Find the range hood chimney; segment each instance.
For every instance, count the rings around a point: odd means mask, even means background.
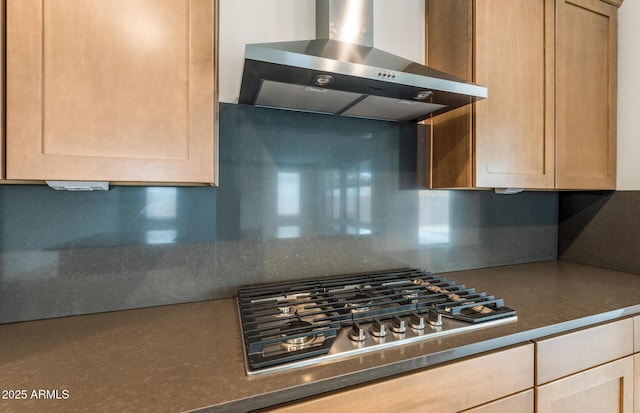
[[[417,122],[487,97],[487,89],[420,64],[380,50],[373,47],[373,0],[316,0],[316,40],[253,44],[247,44],[245,50],[245,63],[240,94],[239,103],[265,107],[395,121]]]

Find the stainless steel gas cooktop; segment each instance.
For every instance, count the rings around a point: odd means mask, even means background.
[[[372,351],[514,321],[518,319],[515,310],[505,306],[502,300],[437,276],[420,269],[404,269],[364,274],[338,276],[301,281],[273,284],[265,284],[239,288],[237,297],[245,349],[247,374],[252,375],[272,372],[310,365]]]

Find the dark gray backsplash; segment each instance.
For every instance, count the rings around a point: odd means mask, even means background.
[[[236,286],[254,283],[369,270],[416,266],[439,272],[553,259],[557,258],[558,220],[558,194],[551,192],[532,192],[507,196],[485,191],[422,191],[417,181],[417,125],[318,115],[222,104],[220,116],[220,187],[115,187],[104,193],[57,192],[42,186],[0,185],[0,323],[176,303],[234,296]]]
[[[559,250],[560,258],[571,261],[640,274],[640,191],[623,191],[619,192],[605,191],[598,192],[578,192],[561,193],[560,198]]]

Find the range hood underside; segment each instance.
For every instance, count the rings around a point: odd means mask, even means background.
[[[442,105],[362,94],[316,87],[268,81],[263,81],[254,105],[258,106],[320,113],[331,114],[337,114],[347,116],[398,121],[412,121],[425,118],[430,114],[445,107]]]
[[[283,109],[387,120],[415,122],[470,103],[475,100],[468,96],[435,91],[430,102],[419,102],[412,98],[424,88],[394,85],[390,86],[385,82],[342,75],[325,71],[315,71],[289,66],[285,69],[280,65],[270,63],[246,60],[242,91],[238,103]],[[313,79],[319,74],[328,74],[335,79],[331,88],[323,88],[313,85]],[[252,70],[256,71],[256,66],[261,69],[260,75],[248,76],[248,71]],[[376,95],[371,94],[373,88]]]
[[[247,45],[239,103],[266,107],[396,121],[415,122],[437,115],[486,97],[486,88],[461,81],[443,73],[370,47],[331,40],[306,41]],[[332,79],[327,86],[319,86],[314,81],[318,75],[330,75]],[[415,98],[422,93],[427,93],[427,99]]]

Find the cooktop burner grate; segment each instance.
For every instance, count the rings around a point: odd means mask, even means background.
[[[471,326],[498,320],[515,320],[516,311],[506,306],[502,300],[437,276],[420,269],[404,269],[364,274],[339,276],[295,282],[256,285],[238,288],[238,305],[245,347],[248,373],[302,360],[310,360],[327,355],[335,357],[346,348],[346,352],[371,350],[377,348],[462,330],[465,325]],[[343,336],[347,337],[347,343],[333,344]],[[305,361],[297,364],[303,365],[311,362]],[[443,317],[450,321],[442,322]]]

